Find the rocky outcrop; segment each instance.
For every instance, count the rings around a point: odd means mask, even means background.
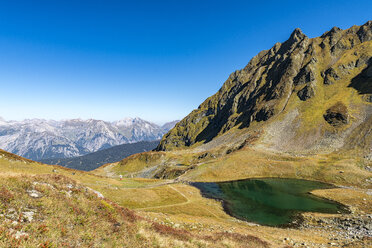
[[[306,113],[311,113],[308,99],[317,98],[311,104],[318,104],[319,115],[314,120],[314,128],[322,128],[324,121],[335,127],[341,126],[350,122],[347,104],[337,105],[326,110],[326,106],[333,106],[336,102],[332,95],[339,95],[342,100],[343,90],[348,91],[348,98],[353,95],[347,90],[347,86],[357,89],[360,94],[371,94],[369,81],[364,80],[370,76],[369,66],[372,55],[372,22],[370,21],[362,26],[354,26],[346,30],[342,30],[336,27],[317,38],[310,39],[299,29],[294,30],[287,41],[275,44],[271,49],[262,51],[250,60],[246,67],[231,74],[218,92],[204,101],[198,108],[193,111],[164,136],[156,150],[168,150],[207,143],[216,137],[229,132],[233,129],[249,129],[253,123],[258,123],[255,128],[265,128],[265,123],[290,110],[295,106],[300,107],[299,118]],[[301,120],[293,122],[298,126]],[[353,80],[350,75],[357,75]],[[307,120],[314,119],[308,115]],[[288,127],[294,133],[294,128]],[[300,101],[294,105],[293,101]],[[320,100],[323,104],[316,103]]]
[[[340,127],[348,123],[349,121],[349,116],[347,108],[343,103],[339,102],[337,103],[328,109],[324,115],[324,119],[331,125],[335,127]]]
[[[298,74],[294,80],[294,83],[297,85],[302,85],[307,83],[312,82],[315,80],[315,75],[310,66],[305,66],[305,67],[301,69],[299,74]]]
[[[305,101],[310,98],[314,96],[315,94],[313,87],[310,85],[306,85],[306,86],[297,92],[298,97],[303,101]]]
[[[350,86],[358,90],[360,93],[365,94],[372,94],[372,58],[363,58],[361,62],[358,60],[356,66],[360,64],[368,66],[359,74],[351,80],[351,82]],[[366,97],[366,100],[369,101],[370,97]]]
[[[340,79],[340,78],[336,72],[334,68],[330,68],[326,70],[322,75],[324,79],[324,84],[329,85],[333,84],[336,81]]]

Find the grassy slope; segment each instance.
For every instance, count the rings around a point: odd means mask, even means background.
[[[11,208],[17,209],[18,216],[24,210],[35,210],[35,220],[30,223],[19,222],[18,226],[12,227],[10,222],[1,222],[0,241],[3,246],[35,246],[43,244],[53,247],[65,243],[66,247],[77,245],[84,247],[89,247],[93,244],[97,247],[110,247],[116,244],[120,247],[124,244],[135,247],[266,247],[265,243],[254,237],[255,236],[267,241],[275,247],[283,247],[287,244],[304,242],[310,246],[317,247],[330,241],[331,233],[311,230],[305,232],[294,229],[283,229],[252,225],[248,223],[239,221],[227,215],[219,202],[203,198],[196,188],[182,184],[166,184],[170,181],[147,179],[120,179],[100,177],[89,173],[71,170],[56,166],[52,166],[35,163],[15,157],[8,157],[3,154],[0,160],[1,182],[4,188],[14,196],[10,202],[2,202],[1,209],[4,214]],[[342,197],[336,200],[352,205],[361,197],[365,197],[368,206],[372,201],[364,191],[359,191],[356,195],[352,188],[347,197]],[[38,199],[29,198],[25,190],[33,188],[43,193],[43,197]],[[107,199],[99,199],[93,194],[85,190],[85,185],[102,193]],[[27,239],[14,239],[16,231],[24,232],[29,235]],[[74,185],[72,196],[68,198],[68,184]],[[35,181],[53,185],[55,190],[44,184],[33,185]],[[136,213],[126,210],[121,207],[128,207],[135,209]],[[327,191],[321,191],[316,194],[329,194]],[[333,198],[338,194],[331,193],[328,197]],[[134,215],[136,219],[132,221],[128,216]],[[284,237],[290,237],[290,240],[283,242]],[[355,205],[357,211],[363,207]],[[97,214],[102,217],[97,220]],[[11,233],[11,228],[15,230]]]
[[[39,200],[42,211],[37,211],[43,216],[47,211],[51,216],[55,215],[66,223],[70,223],[73,227],[66,236],[62,236],[59,221],[55,219],[47,224],[48,233],[41,235],[37,231],[40,225],[45,224],[41,220],[30,223],[21,223],[19,231],[26,232],[30,237],[21,241],[13,239],[9,232],[11,223],[2,223],[2,244],[14,244],[18,243],[34,245],[47,242],[66,242],[70,245],[80,241],[79,245],[89,247],[93,242],[107,248],[112,245],[111,241],[119,244],[134,244],[134,247],[153,246],[163,246],[168,247],[187,246],[214,247],[218,245],[229,247],[244,246],[245,239],[247,247],[257,247],[265,245],[252,236],[258,237],[269,242],[275,247],[282,247],[286,244],[297,243],[305,243],[311,247],[318,247],[322,244],[330,243],[333,233],[328,230],[309,230],[283,229],[252,225],[248,223],[239,221],[227,215],[219,202],[203,198],[197,189],[183,184],[166,184],[172,181],[148,179],[122,179],[101,177],[89,173],[71,170],[56,166],[50,166],[23,160],[17,157],[4,159],[4,155],[0,158],[1,180],[8,190],[21,196],[14,198],[22,200],[13,202],[16,209],[34,206],[29,204],[32,200],[25,193],[25,189],[34,181],[46,182],[55,186],[59,191],[50,190],[47,186],[39,185],[36,189],[47,195]],[[188,172],[183,176],[185,179],[200,178],[204,180],[221,180],[225,178],[234,179],[242,177],[241,172],[246,171],[245,176],[254,176],[250,173],[262,173],[273,172],[272,161],[276,160],[281,166],[288,164],[288,170],[293,172],[295,167],[307,163],[325,167],[330,163],[338,163],[338,156],[333,158],[320,156],[317,161],[305,158],[255,151],[245,148],[226,156],[213,158],[210,154],[203,159],[204,163],[200,164],[200,169]],[[111,235],[116,235],[112,222],[108,219],[100,219],[97,226],[91,224],[95,222],[96,211],[102,202],[94,196],[93,204],[84,190],[73,193],[83,204],[78,204],[60,191],[67,191],[66,182],[78,185],[84,185],[99,191],[106,197],[121,206],[135,209],[138,216],[145,217],[146,220],[137,220],[133,224],[125,218],[119,219],[121,207],[113,212],[121,224],[119,233],[125,230],[132,230],[134,235],[124,236],[129,240],[123,240],[117,237],[112,241]],[[352,207],[355,213],[363,212],[370,213],[368,206],[372,205],[372,197],[366,193],[365,189],[350,188],[346,190],[322,190],[314,193],[339,201]],[[84,209],[85,218],[90,221],[84,224],[84,232],[79,223],[75,228],[75,221],[79,221],[79,213],[62,211],[60,217],[54,205],[60,209],[69,207],[64,203],[72,201],[73,206]],[[213,166],[235,166],[239,163],[239,159],[246,160],[248,155],[254,163],[240,167],[237,171],[231,170],[231,174],[221,173],[215,173],[226,171],[221,168],[214,170]],[[347,159],[342,168],[335,167],[335,173],[347,178],[359,171],[349,174]],[[226,237],[225,240],[212,241],[205,237],[211,236],[216,237],[222,232]],[[174,152],[169,156],[172,162],[179,156],[180,152]],[[192,155],[199,156],[201,152],[193,154],[188,151],[187,155],[193,162]],[[182,232],[192,236],[186,242]],[[365,240],[359,247],[367,246],[369,241]],[[161,227],[154,228],[153,222],[160,223]],[[97,239],[102,235],[106,236],[108,240]],[[107,209],[103,208],[99,210],[107,214]],[[238,236],[227,236],[226,232],[231,233]],[[63,176],[62,181],[56,180],[59,176]],[[109,200],[105,200],[110,205],[116,208]],[[360,202],[361,197],[366,198],[365,202]],[[344,173],[339,173],[340,169],[344,169]],[[3,210],[11,208],[9,204]],[[265,156],[270,159],[265,162]],[[198,176],[197,171],[203,172]],[[354,248],[359,244],[353,243]],[[169,153],[164,153],[166,158]],[[352,166],[349,171],[354,171]],[[290,238],[283,242],[286,237]],[[346,182],[342,180],[337,182]]]
[[[153,207],[160,205],[181,204],[188,201],[177,189],[183,185],[165,186],[156,186],[165,182],[156,180],[126,179],[122,181],[97,176],[87,173],[56,166],[51,166],[33,162],[5,152],[0,151],[0,247],[7,247],[217,247],[269,247],[267,243],[247,233],[222,233],[223,230],[203,233],[193,229],[184,227],[173,228],[172,222],[166,222],[154,221],[149,218],[143,218],[144,212],[135,213],[121,206],[129,206],[133,208]],[[29,194],[30,189],[42,194],[40,198],[33,198]],[[33,220],[29,221],[25,220],[25,212],[33,212]],[[106,198],[101,199],[86,185],[102,193]]]
[[[295,155],[279,153],[275,153],[254,147],[245,147],[229,154],[225,154],[225,150],[215,150],[205,153],[185,151],[185,156],[182,151],[172,152],[163,152],[161,156],[158,156],[152,152],[135,155],[124,160],[120,163],[115,163],[98,169],[92,172],[100,175],[117,177],[120,174],[130,176],[137,171],[145,170],[149,165],[167,168],[168,172],[174,169],[181,169],[185,170],[185,174],[181,175],[179,179],[190,181],[222,181],[233,180],[256,177],[273,177],[298,178],[321,181],[334,184],[367,188],[371,186],[366,180],[372,177],[372,173],[365,169],[368,164],[362,159],[347,153],[342,154],[338,153],[323,154],[317,155]],[[197,158],[204,154],[210,154],[201,160]],[[147,160],[137,159],[141,156],[147,158]],[[181,164],[185,166],[178,166]]]
[[[338,154],[332,154],[312,156],[295,156],[271,153],[270,152],[249,148],[243,148],[243,149],[226,156],[202,164],[195,170],[191,170],[181,177],[193,181],[220,181],[233,180],[256,177],[273,177],[298,178],[321,181],[329,183],[367,188],[372,186],[365,180],[372,177],[372,173],[358,166],[358,159],[342,156]]]
[[[372,213],[372,196],[368,194],[370,186],[366,181],[372,174],[359,167],[355,161],[347,156],[341,157],[337,154],[314,156],[303,156],[303,157],[271,153],[263,150],[256,150],[247,147],[227,155],[214,158],[210,156],[200,160],[194,160],[201,162],[195,170],[190,170],[181,176],[181,180],[202,181],[215,181],[232,180],[253,177],[283,177],[304,178],[334,183],[340,185],[353,187],[346,189],[317,190],[312,193],[338,201],[350,207],[353,211],[353,215]],[[305,243],[312,247],[319,247],[330,242],[335,232],[325,229],[306,230],[306,232],[294,229],[283,229],[260,226],[252,226],[247,223],[238,221],[225,214],[219,202],[201,198],[199,190],[187,185],[177,184],[170,184],[189,200],[175,201],[162,205],[144,207],[139,195],[136,204],[130,202],[131,206],[150,218],[160,220],[166,223],[179,223],[188,230],[197,230],[207,232],[217,230],[225,230],[241,232],[252,235],[253,234],[270,241],[277,246],[291,242],[283,242],[283,237],[289,237],[297,243]],[[154,158],[153,164],[158,163],[160,158],[152,155],[147,153],[147,162],[130,159],[126,162],[130,165],[135,164],[137,168],[146,167],[149,158]],[[163,153],[162,160],[175,162],[177,156],[183,159],[181,151]],[[370,244],[371,240],[365,240],[366,244],[353,243],[352,247],[362,247]],[[119,168],[125,168],[126,165],[115,167],[116,173],[122,173]],[[186,151],[190,162],[194,161],[191,157],[190,149]],[[130,192],[126,192],[123,196],[128,197],[136,197]],[[310,218],[319,217],[319,215],[309,214]],[[196,152],[193,156],[198,157],[202,153]],[[330,215],[321,215],[322,218],[330,218]],[[168,188],[168,192],[177,193]],[[219,151],[213,151],[218,155]],[[142,192],[138,188],[137,193]]]

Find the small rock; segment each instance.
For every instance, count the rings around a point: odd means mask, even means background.
[[[88,187],[86,187],[87,189],[95,194],[97,194],[95,195],[99,198],[104,198],[104,195],[98,191],[92,189]]]
[[[15,238],[18,239],[30,236],[26,233],[21,231],[17,231],[14,235]]]
[[[68,198],[71,198],[72,194],[72,191],[70,190],[68,191],[63,191],[61,192],[65,193]]]
[[[42,195],[39,191],[32,189],[34,190],[27,190],[27,194],[28,193],[30,197],[35,198],[41,198],[42,196]]]
[[[305,101],[310,98],[314,96],[315,94],[314,90],[312,86],[306,85],[308,86],[306,86],[299,91],[298,90],[297,95],[300,99],[300,100]]]
[[[329,85],[333,84],[335,81],[340,79],[340,78],[336,72],[333,68],[331,68],[327,69],[323,74],[322,72],[322,75],[324,79],[324,84]]]
[[[13,208],[9,208],[6,215],[4,216],[7,218],[13,220],[18,219],[18,215],[15,209]]]
[[[35,213],[31,211],[25,211],[27,212],[22,212],[23,217],[23,221],[27,222],[31,222],[33,219],[33,217]]]

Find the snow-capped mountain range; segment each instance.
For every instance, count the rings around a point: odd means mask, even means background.
[[[49,158],[66,158],[79,156],[114,146],[133,142],[158,140],[171,128],[175,125],[177,121],[167,123],[162,126],[137,118],[127,118],[113,122],[91,119],[87,120],[77,119],[64,120],[60,121],[39,119],[28,119],[21,121],[7,121],[0,117],[0,149],[2,149],[33,160],[39,160]]]

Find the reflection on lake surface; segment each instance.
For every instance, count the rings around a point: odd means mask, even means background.
[[[204,197],[219,199],[223,201],[225,210],[230,214],[238,218],[264,225],[275,226],[283,226],[293,224],[299,220],[299,213],[304,212],[337,213],[346,212],[346,207],[335,202],[309,194],[308,192],[317,189],[323,189],[332,188],[331,185],[319,182],[296,179],[265,178],[267,179],[251,179],[235,181],[212,183],[192,183],[192,185],[200,189]]]

